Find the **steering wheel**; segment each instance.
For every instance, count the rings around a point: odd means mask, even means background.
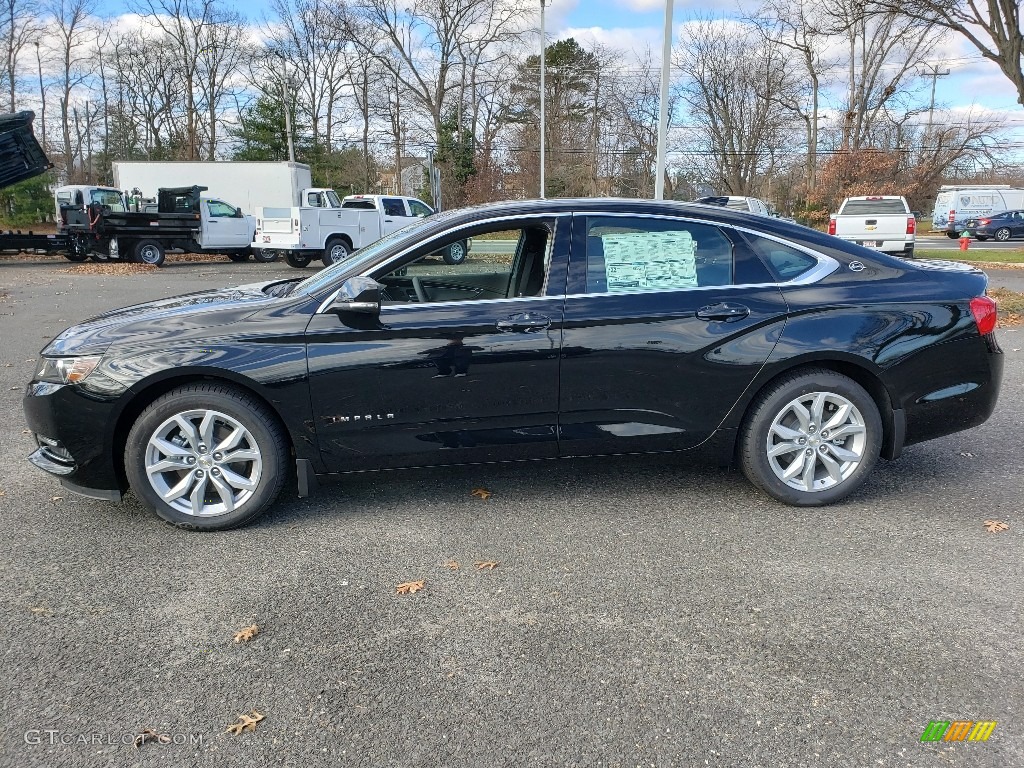
[[[411,283],[417,297],[419,303],[429,303],[429,298],[418,276],[411,276]]]

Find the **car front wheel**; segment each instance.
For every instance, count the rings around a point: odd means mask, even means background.
[[[879,456],[882,440],[882,423],[877,407],[868,393],[852,379],[826,369],[814,369],[786,376],[763,392],[751,406],[740,432],[740,461],[743,472],[752,483],[780,501],[797,506],[818,506],[838,501],[853,492],[863,483]]]
[[[130,430],[125,451],[125,470],[130,484],[139,497],[164,520],[176,526],[194,530],[221,530],[244,525],[265,511],[279,495],[287,475],[288,447],[282,427],[262,403],[245,393],[216,383],[181,386],[156,400],[142,412]]]
[[[1010,229],[1004,227],[996,230],[994,234],[995,241],[1004,242],[1010,240],[1011,234]]]

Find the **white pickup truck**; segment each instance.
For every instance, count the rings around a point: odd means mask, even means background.
[[[311,188],[301,191],[302,206],[290,208],[257,208],[257,224],[254,249],[284,253],[289,266],[304,268],[315,258],[320,258],[326,267],[346,258],[353,252],[423,217],[434,214],[434,210],[416,198],[380,195],[353,195],[340,200],[332,189]],[[466,260],[468,247],[466,243],[456,243],[444,255],[445,263],[459,264]]]
[[[914,255],[916,231],[916,220],[903,196],[857,196],[845,198],[838,212],[830,217],[828,233],[850,242],[870,248],[910,258]]]

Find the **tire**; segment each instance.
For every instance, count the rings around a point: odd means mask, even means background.
[[[988,240],[989,238],[986,234],[986,236],[979,235],[975,235],[975,239],[980,242],[983,242]]]
[[[332,239],[327,242],[322,260],[324,266],[331,266],[344,260],[350,255],[352,251],[347,242],[341,239]]]
[[[446,264],[453,265],[463,264],[466,260],[468,255],[468,249],[465,241],[458,241],[449,245],[443,256],[443,260]]]
[[[902,253],[903,258],[908,259],[915,259],[915,249],[912,247],[908,249],[905,249]]]
[[[999,242],[1004,242],[1008,241],[1011,237],[1011,232],[1009,228],[1003,227],[998,229],[994,233],[994,239]]]
[[[135,247],[133,253],[135,260],[140,263],[157,266],[162,266],[165,260],[165,249],[158,241],[145,239],[138,242]]]
[[[233,262],[239,263],[243,262],[247,262],[249,258],[249,254],[245,253],[232,253],[228,254],[228,258]]]
[[[278,251],[274,250],[269,250],[255,249],[252,253],[254,260],[259,263],[270,263],[275,262],[278,258]]]
[[[89,259],[89,255],[84,253],[76,252],[68,252],[63,254],[66,259],[72,262],[78,263],[86,261]]]
[[[286,255],[286,261],[288,265],[294,268],[304,268],[308,266],[312,260],[312,255],[289,251]]]
[[[162,396],[147,407],[133,424],[127,439],[124,457],[127,477],[135,493],[159,516],[172,525],[191,530],[224,530],[248,523],[264,512],[278,496],[288,475],[289,446],[282,426],[263,404],[250,395],[226,385],[203,383],[182,386]],[[212,447],[203,443],[204,424],[213,431]],[[192,433],[189,438],[181,424],[191,424]],[[167,469],[152,471],[152,466],[166,463]],[[202,488],[203,497],[190,500]],[[230,442],[222,452],[215,447]],[[235,437],[240,427],[243,436]],[[177,496],[165,501],[174,492]],[[230,462],[232,456],[242,457]]]
[[[863,388],[850,378],[826,369],[805,369],[783,377],[760,394],[748,409],[739,436],[740,466],[750,482],[776,499],[793,506],[820,506],[839,501],[855,491],[865,480],[878,459],[882,442],[882,422],[875,402]],[[841,427],[849,431],[839,444],[827,437],[819,443],[830,418],[843,420],[831,428],[830,432]],[[813,410],[820,398],[825,424],[813,424]],[[802,405],[812,419],[802,424],[795,406]],[[773,458],[769,457],[770,446],[777,448],[791,445],[795,450],[779,450]],[[806,471],[808,450],[813,451],[814,462],[809,475]],[[790,469],[796,469],[794,477],[783,479]],[[844,418],[838,412],[851,405]]]
[[[959,232],[953,231],[947,231],[947,237],[954,240],[959,239],[960,235],[959,236]]]

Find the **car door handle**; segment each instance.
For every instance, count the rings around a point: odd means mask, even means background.
[[[384,222],[387,223],[393,223],[393,220],[391,219],[384,219]]]
[[[546,316],[528,313],[520,313],[505,318],[496,322],[496,327],[499,331],[506,332],[533,332],[550,327],[551,319]]]
[[[727,321],[734,320],[738,320],[749,316],[750,312],[749,308],[743,305],[724,302],[719,303],[702,307],[696,312],[696,317],[703,320],[722,320]]]

